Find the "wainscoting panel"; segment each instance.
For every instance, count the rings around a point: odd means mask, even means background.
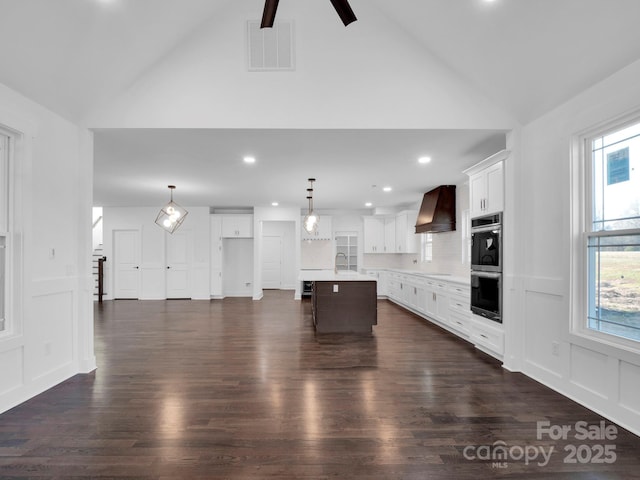
[[[33,376],[30,380],[37,380],[46,377],[60,369],[67,367],[74,361],[74,291],[62,291],[38,296],[33,298],[32,311],[34,320],[37,324],[30,331],[32,357],[31,362]]]
[[[632,412],[637,415],[640,415],[640,366],[629,363],[628,362],[620,361],[619,366],[619,377],[620,383],[619,400],[620,406]]]
[[[562,316],[564,298],[560,296],[544,292],[525,291],[525,306],[524,311],[526,316],[525,329],[525,361],[529,364],[543,370],[547,373],[559,377],[561,373],[560,355],[561,344],[558,340],[562,326],[559,320]]]
[[[22,346],[11,350],[0,352],[0,364],[2,367],[0,370],[0,397],[15,389],[22,387],[24,383],[23,377],[24,363],[24,350]]]
[[[570,355],[570,382],[575,385],[588,391],[604,399],[610,398],[607,392],[609,384],[607,380],[608,364],[608,356],[580,346],[572,344]]]

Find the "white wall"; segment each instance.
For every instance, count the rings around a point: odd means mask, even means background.
[[[107,258],[105,265],[105,299],[113,299],[114,283],[113,239],[115,230],[127,229],[138,230],[140,234],[140,271],[141,278],[140,299],[166,299],[166,289],[164,280],[166,267],[165,244],[168,233],[154,223],[162,203],[156,207],[103,207],[104,237],[104,254]],[[193,248],[191,260],[191,297],[195,299],[209,299],[210,249],[209,207],[185,207],[189,213],[179,230],[190,232]]]
[[[516,245],[521,245],[519,274],[514,283],[518,288],[520,310],[513,320],[521,322],[521,338],[511,340],[523,344],[519,359],[526,374],[567,395],[640,435],[640,356],[615,348],[582,339],[569,333],[572,304],[580,300],[572,294],[571,250],[581,240],[571,234],[571,139],[582,131],[635,109],[640,112],[640,62],[636,62],[557,109],[523,128],[521,142],[521,161],[516,164],[518,171],[514,176],[519,194],[518,209],[513,220],[518,222]],[[552,342],[558,342],[561,348],[558,356],[552,355]]]
[[[147,71],[123,94],[89,116],[87,124],[93,127],[122,127],[300,128],[510,128],[514,120],[471,87],[401,28],[382,13],[372,9],[366,21],[356,22],[345,29],[335,18],[335,12],[320,1],[306,1],[304,14],[299,16],[282,1],[277,16],[295,21],[297,64],[294,72],[247,72],[246,43],[246,20],[257,19],[255,2],[227,2],[227,6]]]
[[[0,413],[10,408],[75,374],[95,369],[93,349],[93,282],[91,274],[92,135],[86,130],[78,127],[0,84],[0,125],[14,132],[18,139],[14,165],[15,170],[13,234],[11,238],[15,254],[15,275],[9,279],[13,288],[12,305],[8,328],[0,337]]]

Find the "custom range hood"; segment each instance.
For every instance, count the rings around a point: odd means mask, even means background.
[[[456,185],[442,185],[424,194],[423,200],[421,206],[417,219],[415,227],[415,233],[436,233],[454,231],[456,230]]]

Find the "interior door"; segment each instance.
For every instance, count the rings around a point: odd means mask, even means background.
[[[166,298],[191,298],[190,279],[190,256],[191,250],[190,246],[191,232],[187,230],[180,230],[171,234],[167,233],[166,250]]]
[[[138,299],[140,292],[140,232],[137,230],[114,230],[114,298],[119,299]]]
[[[262,268],[262,289],[280,289],[282,286],[282,238],[279,236],[263,236]]]

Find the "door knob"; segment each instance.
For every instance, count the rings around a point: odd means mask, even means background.
[[[169,269],[172,267],[168,266],[165,268]]]
[[[139,269],[139,266],[135,266],[134,269]]]

